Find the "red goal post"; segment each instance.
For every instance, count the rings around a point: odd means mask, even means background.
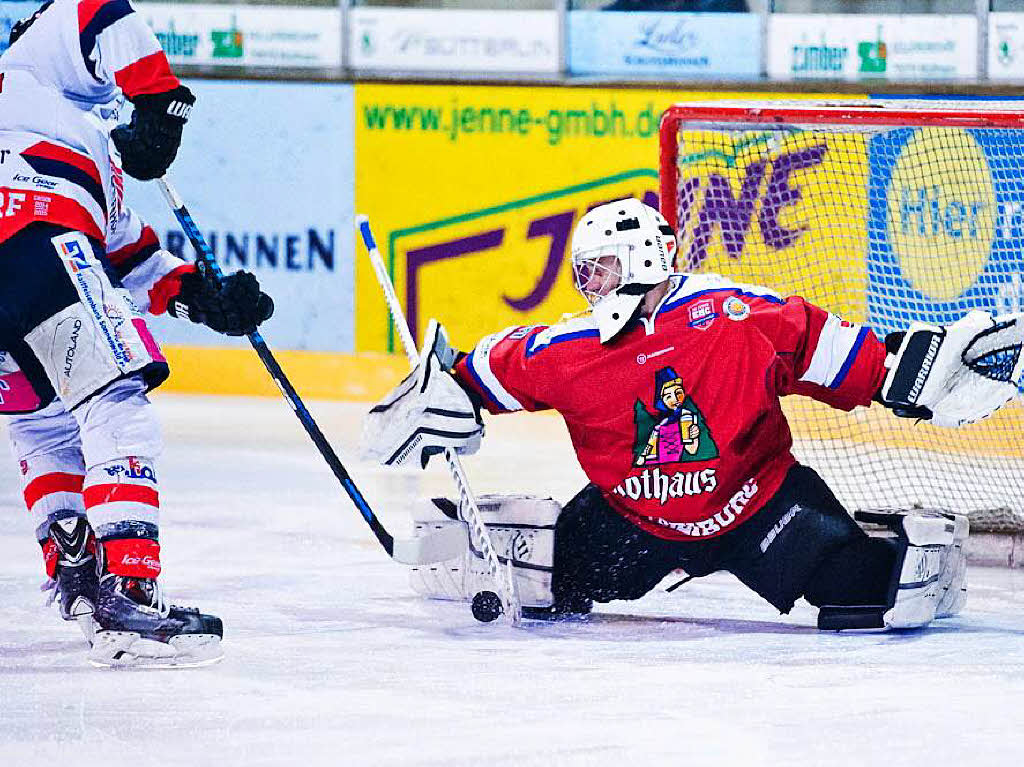
[[[870,325],[878,335],[904,328],[914,318],[948,325],[973,308],[993,312],[1024,311],[1024,101],[821,101],[708,102],[676,104],[664,111],[660,128],[660,201],[662,212],[679,233],[680,270],[711,271],[808,299],[851,320]],[[1024,410],[1018,401],[988,420],[954,432],[895,418],[879,407],[844,414],[792,396],[784,404],[793,427],[796,456],[821,472],[849,509],[901,506],[941,507],[970,513],[976,530],[1024,531]]]

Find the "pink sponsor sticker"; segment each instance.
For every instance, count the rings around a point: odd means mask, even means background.
[[[0,413],[5,412],[9,413],[28,412],[38,409],[41,403],[39,397],[23,372],[19,370],[10,373],[0,374]]]

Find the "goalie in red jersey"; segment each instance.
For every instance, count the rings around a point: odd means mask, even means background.
[[[786,395],[808,396],[844,411],[880,402],[900,414],[954,426],[983,417],[1014,395],[1022,373],[1020,317],[973,314],[946,329],[919,324],[882,342],[869,330],[804,301],[712,274],[675,273],[676,234],[657,211],[630,198],[594,208],[578,224],[572,237],[573,280],[592,308],[589,314],[553,326],[513,327],[483,338],[469,354],[457,354],[449,375],[420,376],[425,386],[401,387],[369,416],[367,452],[387,463],[422,460],[444,446],[471,453],[481,434],[465,427],[474,405],[493,413],[554,409],[563,417],[579,461],[590,483],[562,508],[526,498],[492,498],[482,504],[502,548],[502,529],[554,529],[550,546],[507,546],[530,614],[585,615],[595,601],[639,598],[675,569],[697,576],[727,570],[785,614],[801,596],[819,608],[820,628],[911,628],[956,613],[964,603],[966,518],[929,510],[872,515],[896,535],[869,538],[812,468],[799,464],[791,453],[792,437],[779,400]],[[453,354],[436,329],[428,337],[428,363],[442,370]],[[430,596],[469,597],[448,583],[421,575],[419,589]],[[395,413],[410,412],[403,398],[435,413],[429,429]],[[480,571],[468,550],[463,565]]]

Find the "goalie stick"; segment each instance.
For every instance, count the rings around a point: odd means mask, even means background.
[[[502,565],[481,515],[458,455],[452,449],[445,449],[443,455],[460,496],[459,510],[466,509],[469,513],[463,519],[472,529],[471,544],[475,536],[480,548],[479,552],[473,547],[473,553],[483,558],[486,563],[488,572],[495,584],[504,614],[512,626],[520,625],[522,617],[522,610],[510,561]],[[383,293],[394,325],[398,332],[410,364],[415,365],[419,357],[411,331],[371,232],[368,219],[365,215],[356,215],[356,222]],[[488,592],[479,592],[474,599],[474,615],[483,620],[487,619],[477,616],[476,602],[478,597]]]
[[[395,539],[384,527],[363,496],[268,347],[257,329],[246,335],[250,343],[316,447],[383,548],[392,559],[407,565],[420,565],[443,561],[459,556],[466,546],[466,533],[458,528],[444,528],[424,536],[408,539]],[[157,179],[158,186],[197,254],[196,266],[202,276],[217,285],[223,281],[223,275],[213,253],[181,198],[165,176]]]

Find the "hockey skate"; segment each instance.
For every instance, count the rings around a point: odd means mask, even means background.
[[[160,668],[207,666],[222,659],[220,644],[223,633],[221,620],[214,616],[203,614],[194,608],[186,608],[165,604],[157,580],[117,575],[109,573],[100,578],[95,616],[97,627],[88,661],[97,667],[139,667]]]
[[[85,517],[77,515],[51,523],[49,530],[49,545],[53,547],[57,559],[53,577],[42,586],[51,593],[48,602],[58,601],[61,617],[67,621],[76,621],[86,638],[91,644],[95,631],[94,615],[99,585],[98,564],[95,554],[95,538]]]

